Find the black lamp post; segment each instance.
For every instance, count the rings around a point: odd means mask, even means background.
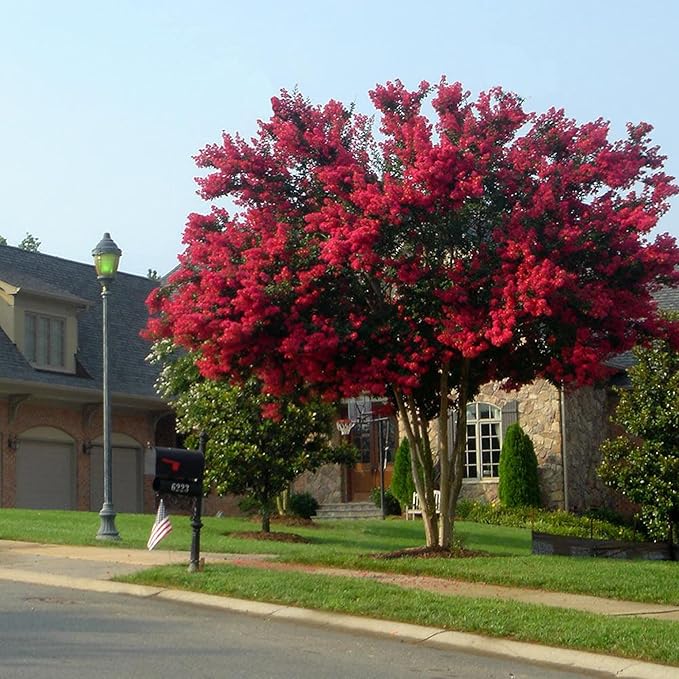
[[[92,252],[96,273],[101,286],[103,330],[103,455],[104,486],[103,503],[100,513],[100,526],[96,538],[100,540],[114,541],[121,539],[115,525],[115,513],[112,497],[112,464],[110,391],[108,377],[108,306],[109,287],[116,275],[120,258],[122,252],[111,238],[109,233],[104,233],[103,237]]]

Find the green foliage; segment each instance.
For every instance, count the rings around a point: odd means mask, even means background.
[[[538,465],[532,441],[517,422],[509,426],[504,437],[499,464],[499,481],[498,492],[500,501],[507,507],[540,507],[540,496],[538,480]]]
[[[412,497],[415,487],[412,474],[410,448],[408,440],[404,438],[397,449],[395,456],[392,479],[390,489],[392,494],[396,497],[402,508],[406,507],[411,503]]]
[[[316,514],[319,507],[319,502],[309,493],[306,492],[302,493],[297,493],[290,495],[288,506],[288,512],[294,516],[302,518],[309,519]]]
[[[586,517],[603,521],[620,526],[630,526],[631,522],[627,519],[617,512],[607,507],[593,507],[584,511],[582,515]]]
[[[603,443],[599,474],[606,484],[640,505],[639,517],[651,537],[657,540],[672,540],[679,543],[679,354],[671,349],[667,342],[658,340],[650,346],[634,349],[637,364],[630,369],[631,389],[619,389],[620,400],[613,419],[622,427],[624,433]]]
[[[244,497],[238,501],[238,507],[241,512],[246,515],[250,516],[256,513],[260,509],[259,504],[256,500],[251,497]]]
[[[577,537],[632,541],[641,541],[644,537],[631,527],[612,523],[589,516],[580,516],[560,510],[552,511],[525,506],[512,507],[465,500],[459,500],[455,518],[483,524],[521,528],[530,528],[538,532]]]
[[[195,364],[196,355],[176,352],[169,341],[163,340],[154,345],[151,360],[163,365],[156,387],[162,396],[171,402],[176,410],[178,431],[184,432],[188,447],[196,446],[198,433],[204,431],[207,435],[205,480],[208,487],[220,494],[231,493],[248,496],[262,516],[262,530],[268,531],[270,516],[275,509],[276,497],[287,488],[290,482],[304,471],[313,471],[323,464],[331,462],[347,463],[353,461],[353,448],[331,446],[330,440],[335,414],[334,408],[327,404],[315,401],[300,403],[289,398],[278,399],[262,392],[258,381],[253,378],[240,385],[201,378]],[[262,416],[268,408],[271,417]]]
[[[160,277],[157,271],[157,270],[149,268],[147,272],[147,278],[150,280],[156,281],[160,281]]]
[[[20,249],[32,252],[38,252],[41,244],[40,240],[34,236],[28,233],[27,232],[25,236],[22,240],[18,245]]]
[[[385,489],[384,494],[384,515],[401,515],[401,506],[398,499],[395,497],[390,489]],[[374,487],[370,493],[370,498],[377,508],[381,508],[381,493],[379,487]]]
[[[0,246],[7,245],[7,241],[5,237],[0,235]]]

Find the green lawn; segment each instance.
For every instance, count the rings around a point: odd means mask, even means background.
[[[283,561],[436,576],[464,580],[585,594],[652,603],[679,605],[679,563],[539,556],[530,555],[530,530],[459,522],[455,529],[467,548],[485,550],[494,556],[459,559],[416,559],[380,560],[370,557],[372,553],[423,545],[423,530],[420,522],[404,520],[320,522],[311,527],[289,527],[274,525],[274,530],[297,533],[307,538],[310,544],[295,544],[237,538],[238,531],[258,530],[258,524],[244,519],[206,517],[201,535],[202,551],[277,554]],[[121,514],[115,522],[123,539],[118,543],[100,543],[95,538],[100,519],[95,513],[2,509],[0,513],[0,538],[51,543],[145,548],[154,516]],[[172,516],[173,531],[157,549],[189,550],[191,539],[190,520],[185,516]]]
[[[120,579],[127,582],[162,586],[349,614],[411,623],[492,636],[603,653],[679,666],[679,623],[626,617],[611,617],[517,602],[438,595],[430,592],[410,590],[404,596],[404,590],[394,585],[381,584],[368,580],[345,577],[311,575],[303,573],[265,571],[261,569],[207,564],[203,573],[189,574],[185,567],[171,566],[153,569]]]
[[[408,590],[373,581],[207,563],[205,572],[189,574],[184,566],[155,568],[123,579],[130,581],[380,618],[624,656],[679,666],[679,622],[626,617],[618,618],[515,602],[447,596],[424,591]],[[372,554],[423,545],[422,523],[402,520],[321,522],[308,527],[274,526],[274,530],[292,532],[306,537],[309,543],[301,544],[245,539],[238,532],[258,530],[259,525],[246,519],[205,517],[201,538],[202,551],[213,552],[276,554],[283,561],[416,574],[608,597],[679,605],[679,563],[536,556],[530,554],[530,530],[459,522],[455,532],[466,548],[488,551],[489,556],[459,559],[375,559]],[[154,516],[119,514],[116,523],[122,539],[119,543],[98,542],[95,537],[100,521],[96,513],[0,509],[0,539],[81,545],[97,545],[112,548],[144,548]],[[174,530],[157,550],[184,550],[188,554],[192,538],[189,517],[172,516]]]

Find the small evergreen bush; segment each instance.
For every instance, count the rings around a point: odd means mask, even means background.
[[[395,457],[390,491],[400,504],[401,509],[405,509],[410,505],[415,488],[412,475],[410,449],[408,440],[404,438],[397,449]]]
[[[290,496],[288,506],[288,510],[291,515],[306,519],[309,519],[316,514],[319,507],[319,503],[310,493],[304,492],[305,493],[291,494]]]
[[[528,435],[524,433],[519,424],[515,423],[509,426],[505,435],[500,456],[499,467],[499,482],[498,493],[501,503],[507,507],[540,507],[540,497],[538,479],[538,464],[533,445]]]
[[[401,507],[398,499],[395,497],[390,489],[385,489],[384,496],[384,515],[401,515]],[[380,488],[376,487],[371,490],[370,497],[371,501],[379,508],[381,507],[381,497]]]

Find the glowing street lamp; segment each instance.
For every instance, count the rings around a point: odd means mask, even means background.
[[[119,262],[122,252],[111,238],[109,233],[104,233],[103,237],[92,252],[96,273],[101,286],[103,333],[103,466],[104,475],[103,482],[103,504],[100,513],[100,526],[96,538],[100,540],[118,541],[120,537],[115,525],[115,513],[112,496],[112,466],[110,390],[108,376],[108,305],[109,287],[116,275]]]

